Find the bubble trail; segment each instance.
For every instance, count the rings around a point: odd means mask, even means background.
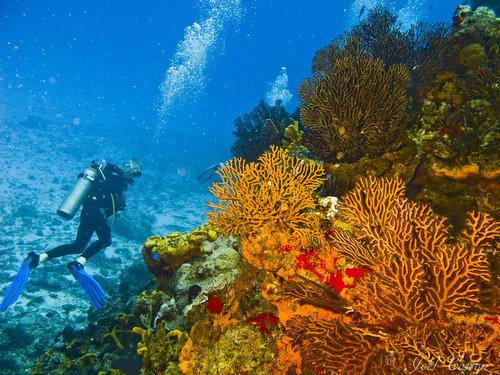
[[[200,8],[205,8],[201,21],[193,23],[185,28],[183,38],[177,45],[176,50],[160,86],[161,95],[159,109],[160,123],[158,133],[163,133],[163,128],[167,123],[170,116],[174,113],[176,109],[189,102],[195,101],[204,91],[206,79],[206,68],[217,44],[221,42],[221,35],[229,21],[239,21],[241,10],[241,0],[207,0],[199,2]]]
[[[270,84],[269,89],[265,96],[266,103],[271,106],[274,106],[277,100],[280,100],[282,105],[285,106],[291,100],[292,96],[291,92],[288,89],[288,77],[286,67],[281,67],[281,73],[276,77],[275,81]]]

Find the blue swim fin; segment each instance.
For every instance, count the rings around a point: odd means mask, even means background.
[[[17,300],[24,289],[30,273],[31,269],[29,266],[32,260],[28,256],[23,262],[17,274],[14,278],[11,284],[7,289],[5,293],[2,301],[0,305],[0,311],[4,311]]]
[[[76,261],[68,263],[67,267],[78,282],[83,290],[88,299],[92,305],[95,309],[99,309],[103,307],[105,302],[105,293],[101,286],[87,273],[83,270],[84,266]]]

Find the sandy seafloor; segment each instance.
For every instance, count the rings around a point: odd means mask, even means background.
[[[48,123],[31,121],[23,124],[0,124],[0,293],[3,294],[26,254],[31,251],[42,252],[60,244],[71,241],[75,236],[79,217],[67,222],[54,213],[75,180],[77,175],[93,158],[106,157],[108,161],[119,163],[131,156],[142,158],[145,165],[145,173],[138,183],[131,186],[127,194],[127,211],[115,222],[112,246],[91,259],[86,266],[87,272],[96,277],[108,294],[109,304],[117,294],[120,282],[127,282],[122,272],[132,265],[143,264],[141,249],[143,238],[153,234],[167,234],[174,230],[188,231],[203,223],[206,204],[209,198],[207,187],[198,185],[195,180],[196,173],[206,160],[201,160],[195,165],[187,163],[193,158],[179,156],[165,157],[162,161],[154,160],[156,155],[169,149],[169,145],[155,146],[159,150],[144,149],[144,143],[123,137],[112,146],[106,142],[113,134],[93,130],[92,136],[88,136],[87,129],[75,129]],[[31,273],[26,289],[17,302],[6,312],[0,314],[0,374],[24,374],[37,356],[49,349],[57,333],[67,326],[77,330],[88,324],[89,304],[80,288],[66,268],[66,263],[76,258],[69,256],[44,263]],[[150,277],[146,268],[139,266],[138,271],[144,273],[136,277],[146,279]]]

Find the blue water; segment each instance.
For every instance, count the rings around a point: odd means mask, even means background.
[[[159,127],[164,137],[178,132],[198,138],[203,145],[203,152],[224,148],[231,144],[232,119],[251,110],[266,93],[282,67],[286,67],[291,98],[288,107],[294,109],[298,104],[296,88],[309,73],[313,53],[357,21],[362,6],[367,10],[376,3],[383,3],[401,14],[405,20],[448,21],[458,1],[437,2],[428,0],[386,1],[361,0],[353,1],[312,0],[307,2],[279,0],[155,1],[112,1],[108,2],[48,1],[42,7],[38,1],[18,1],[4,0],[0,6],[0,109],[0,121],[22,119],[32,114],[83,127],[108,127],[116,130],[131,127],[140,128],[146,140]],[[198,64],[198,72],[185,78],[192,81],[175,94],[166,116],[158,115],[164,105],[160,88],[177,53],[183,54],[179,63]],[[211,17],[214,24],[201,32],[202,36],[183,51],[179,46],[185,36],[185,28],[201,23]],[[173,90],[185,84],[176,79],[169,89]],[[205,51],[200,51],[205,40],[213,37]],[[191,147],[189,140],[182,147]]]
[[[382,3],[398,14],[405,27],[418,20],[430,22],[449,21],[459,1],[410,0],[406,1],[342,0],[292,0],[68,1],[2,0],[0,6],[0,267],[1,294],[5,291],[9,279],[27,252],[48,249],[72,238],[77,222],[63,222],[53,213],[78,173],[93,159],[120,162],[130,157],[139,158],[145,165],[144,177],[129,191],[128,221],[116,229],[113,252],[93,259],[94,269],[109,281],[105,288],[116,290],[118,283],[115,276],[124,266],[143,261],[139,250],[144,237],[176,230],[190,230],[204,222],[205,205],[209,198],[206,185],[197,184],[195,177],[203,168],[230,157],[234,118],[252,110],[263,97],[270,101],[281,97],[290,113],[298,106],[297,87],[309,75],[313,54],[366,15],[369,8]],[[0,374],[7,365],[22,370],[29,368],[35,356],[44,352],[54,333],[65,325],[85,324],[87,304],[82,300],[60,301],[62,290],[79,291],[64,274],[63,262],[55,261],[29,286],[17,307],[0,316]],[[30,337],[13,345],[13,337]],[[69,306],[63,313],[59,308],[64,303]],[[48,295],[46,282],[54,289]]]

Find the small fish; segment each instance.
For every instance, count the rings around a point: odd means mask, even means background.
[[[158,260],[159,256],[160,255],[156,252],[153,252],[151,256],[152,260],[154,261]]]
[[[366,9],[366,7],[367,6],[363,5],[360,10],[359,12],[358,19],[360,19],[363,15]]]

